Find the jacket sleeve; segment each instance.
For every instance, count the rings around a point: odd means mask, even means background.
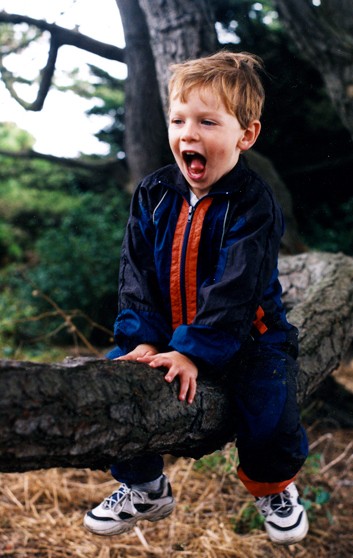
[[[174,349],[186,354],[196,361],[202,361],[208,366],[219,368],[223,366],[233,358],[250,332],[257,308],[261,303],[268,287],[277,277],[277,260],[281,237],[283,233],[283,219],[281,211],[267,188],[260,182],[262,188],[253,188],[253,195],[248,196],[247,203],[233,211],[226,228],[216,268],[213,275],[201,287],[199,294],[199,309],[192,324],[179,326],[174,332],[170,345]]]
[[[119,279],[119,311],[114,327],[114,339],[124,352],[128,352],[141,343],[149,343],[157,345],[167,345],[171,337],[172,333],[170,326],[161,312],[160,297],[154,262],[154,229],[145,188],[138,186],[131,203],[130,214],[121,251]]]

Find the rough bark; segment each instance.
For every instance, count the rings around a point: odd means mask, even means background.
[[[168,110],[168,97],[167,88],[170,71],[169,66],[173,63],[181,62],[189,58],[195,58],[210,54],[216,50],[218,43],[214,24],[215,20],[209,0],[199,0],[192,2],[188,0],[139,0],[140,5],[145,14],[150,36],[151,47],[153,52],[163,107],[166,115]]]
[[[286,306],[290,311],[288,315],[290,321],[299,328],[300,361],[300,375],[298,385],[299,398],[302,402],[307,396],[313,393],[326,376],[336,369],[350,348],[353,337],[353,259],[343,254],[319,253],[313,252],[291,257],[281,258],[279,264],[280,276],[283,289],[283,300]]]
[[[125,58],[128,68],[128,75],[125,87],[126,98],[125,103],[125,145],[130,173],[130,182],[127,189],[132,191],[142,177],[171,161],[171,156],[168,143],[167,130],[161,102],[154,60],[150,44],[149,32],[144,15],[137,0],[116,0],[120,13],[123,25],[126,44],[126,53]]]
[[[170,385],[165,382],[161,371],[153,371],[146,365],[137,363],[111,362],[106,360],[78,361],[67,364],[46,365],[26,362],[0,362],[0,390],[4,394],[0,406],[0,471],[21,471],[59,466],[103,468],[113,461],[121,460],[150,451],[159,451],[178,454],[201,453],[226,441],[232,434],[227,430],[230,413],[221,388],[213,383],[202,382],[195,403],[191,405],[177,401],[177,383]]]
[[[314,6],[311,0],[275,0],[275,4],[278,9],[280,17],[298,48],[298,52],[302,55],[318,69],[326,86],[329,95],[344,125],[353,137],[353,40],[352,36],[353,28],[353,12],[351,0],[322,0],[320,6]]]
[[[9,361],[0,361],[0,471],[21,471],[58,466],[104,468],[113,460],[121,460],[150,451],[197,457],[221,447],[235,436],[236,426],[233,422],[226,384],[223,380],[200,378],[195,402],[191,406],[177,400],[178,382],[170,385],[163,380],[163,371],[153,370],[142,364],[89,359],[85,361],[75,360],[60,364],[43,364]],[[280,261],[280,275],[283,288],[283,299],[289,310],[289,320],[299,327],[301,348],[298,390],[299,399],[302,403],[338,365],[351,343],[353,328],[353,259],[340,254],[307,253],[296,256],[285,256]]]

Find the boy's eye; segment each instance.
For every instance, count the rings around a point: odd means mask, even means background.
[[[173,118],[172,120],[171,118],[171,123],[174,124],[178,125],[182,123],[182,120],[179,118]]]
[[[211,126],[215,125],[215,122],[214,122],[210,120],[204,119],[203,121],[202,119],[202,124],[207,126]]]

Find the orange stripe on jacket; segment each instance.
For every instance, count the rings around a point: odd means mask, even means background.
[[[265,334],[268,329],[266,325],[262,321],[262,319],[265,315],[263,308],[260,306],[257,308],[255,320],[253,321],[253,325],[257,328],[260,334]]]
[[[197,312],[197,265],[199,253],[199,248],[203,225],[204,220],[206,213],[210,206],[213,200],[212,198],[207,198],[199,203],[195,211],[190,232],[186,256],[185,273],[185,287],[187,307],[187,324],[191,323],[195,317]]]
[[[172,325],[174,330],[183,323],[183,314],[181,284],[181,280],[185,280],[185,290],[187,314],[186,319],[188,324],[192,322],[197,312],[197,265],[203,224],[206,213],[213,200],[212,198],[207,198],[201,201],[195,210],[189,234],[185,260],[185,277],[181,278],[181,271],[183,248],[186,230],[188,222],[190,207],[188,203],[184,200],[179,216],[176,227],[172,247],[172,253],[170,277],[170,293],[172,316]]]
[[[175,329],[182,324],[183,317],[182,312],[182,299],[180,286],[181,284],[181,262],[184,236],[187,225],[189,213],[189,206],[188,201],[184,200],[177,223],[172,246],[172,254],[170,276],[170,293],[172,316],[172,327]]]

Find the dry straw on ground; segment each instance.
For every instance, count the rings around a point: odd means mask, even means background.
[[[157,523],[142,522],[130,533],[117,537],[99,537],[86,532],[81,525],[84,512],[116,488],[116,484],[107,473],[73,469],[41,471],[22,474],[0,474],[0,557],[33,558],[227,558],[309,558],[349,558],[353,557],[352,492],[353,478],[351,432],[340,430],[329,431],[321,426],[311,427],[312,456],[298,479],[298,485],[310,504],[311,527],[310,533],[303,543],[287,547],[274,546],[270,543],[258,522],[251,498],[236,478],[235,452],[232,445],[204,460],[202,466],[189,459],[168,460],[167,469],[178,505],[174,513],[168,518]],[[329,503],[323,502],[329,492],[331,496]]]

